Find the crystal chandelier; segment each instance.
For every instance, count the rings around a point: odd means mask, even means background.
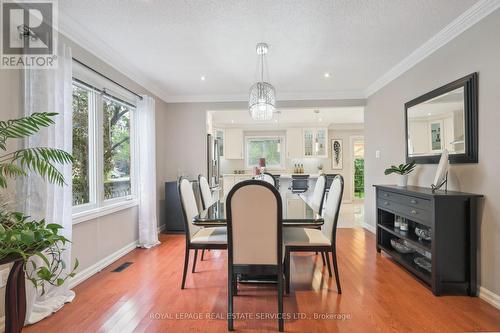
[[[256,51],[258,55],[260,63],[260,81],[251,86],[249,96],[249,111],[253,120],[268,120],[272,119],[275,108],[275,88],[269,83],[264,81],[264,76],[265,56],[268,51],[268,45],[264,43],[259,43],[256,47]]]

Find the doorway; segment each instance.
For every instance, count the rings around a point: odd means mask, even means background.
[[[351,154],[351,176],[352,181],[351,186],[352,190],[351,197],[353,201],[363,201],[365,196],[364,189],[364,136],[350,136]]]

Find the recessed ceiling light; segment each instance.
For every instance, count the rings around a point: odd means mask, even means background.
[[[325,72],[324,74],[324,78],[330,78],[331,74],[329,72]]]
[[[231,122],[233,125],[235,121],[233,120],[231,120]]]
[[[430,116],[433,114],[429,112],[427,115]]]
[[[205,76],[201,76],[200,79],[201,81],[205,81],[206,79],[206,77]]]

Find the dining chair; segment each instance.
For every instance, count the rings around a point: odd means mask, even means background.
[[[323,206],[325,198],[326,190],[326,183],[327,179],[325,175],[321,174],[317,179],[310,201],[311,208],[319,214],[322,215]],[[328,252],[321,252],[323,265],[327,265],[331,276],[331,270]]]
[[[204,210],[211,206],[215,201],[213,197],[213,194],[210,188],[210,186],[206,177],[200,174],[198,177],[198,183],[201,196],[202,207],[203,209]]]
[[[198,251],[198,250],[213,249],[227,249],[227,231],[226,227],[207,227],[203,228],[195,225],[192,223],[192,219],[199,214],[193,189],[191,182],[187,179],[183,177],[179,177],[178,187],[179,195],[181,202],[182,212],[185,224],[186,243],[185,252],[185,257],[182,280],[181,289],[184,289],[189,261],[190,250],[195,250],[192,271],[194,274]]]
[[[337,175],[333,180],[330,188],[328,197],[326,201],[323,213],[324,223],[321,230],[308,228],[285,228],[283,238],[285,245],[285,258],[286,284],[286,292],[288,293],[290,289],[290,258],[292,252],[331,252],[335,275],[338,293],[341,294],[341,288],[338,269],[336,243],[336,234],[338,218],[343,194],[344,183],[342,175]],[[331,277],[331,268],[329,272]],[[329,257],[326,258],[329,262]]]
[[[279,192],[272,184],[259,180],[246,180],[235,185],[229,193],[226,201],[227,211],[228,258],[228,330],[233,331],[233,296],[237,294],[237,274],[264,275],[277,275],[278,289],[278,313],[279,331],[283,331],[284,327],[283,310],[283,290],[284,282],[283,259],[282,224],[282,201]]]

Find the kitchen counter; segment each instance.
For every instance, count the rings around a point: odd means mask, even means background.
[[[274,175],[280,175],[280,178],[285,179],[291,179],[293,174],[294,175],[309,175],[309,178],[314,179],[318,178],[320,174],[314,173],[316,174],[307,174],[309,173],[297,174],[289,173],[273,172],[269,172]],[[242,177],[246,178],[249,177],[253,177],[253,174],[247,173],[243,174],[223,174],[222,177]]]

